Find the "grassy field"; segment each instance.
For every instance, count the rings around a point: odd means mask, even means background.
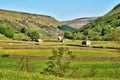
[[[34,73],[20,72],[19,74],[18,70],[19,64],[18,62],[21,60],[18,58],[6,58],[1,56],[4,54],[19,55],[38,56],[51,56],[52,54],[52,50],[53,48],[62,47],[68,47],[73,54],[74,55],[78,57],[118,57],[118,58],[120,57],[120,53],[118,51],[117,53],[115,49],[109,49],[105,48],[106,46],[109,47],[119,47],[120,45],[116,46],[116,44],[111,42],[101,41],[93,41],[91,46],[89,47],[82,47],[81,45],[81,41],[69,41],[64,43],[58,42],[45,42],[41,43],[31,42],[27,42],[8,40],[1,40],[0,43],[0,64],[0,79],[3,80],[24,80],[23,78],[27,79],[28,80],[70,80],[71,77],[62,78],[46,75],[48,77],[45,77],[45,75],[41,75],[40,73],[46,66],[46,64],[45,63],[49,60],[30,59],[31,62],[34,66],[35,71]],[[120,78],[120,61],[105,60],[99,61],[101,60],[71,60],[71,66],[74,66],[78,68],[79,72],[79,74],[77,74],[81,77],[72,79],[71,80],[109,80],[119,80]],[[92,46],[104,46],[104,48],[92,48]],[[95,75],[94,76],[90,76],[95,69],[97,71]],[[96,68],[92,70],[92,67]],[[26,74],[27,75],[22,75],[22,74]],[[63,55],[66,56],[68,55]],[[10,77],[11,76],[13,77]]]
[[[28,50],[15,50],[17,49],[9,50],[11,49],[3,50],[1,48],[0,53],[0,55],[5,54],[9,54],[22,55],[38,56],[51,56],[52,54],[52,50],[51,49],[43,50],[44,49],[40,50],[38,49],[30,50],[26,49]],[[73,55],[78,56],[82,56],[80,57],[85,56],[98,57],[104,57],[102,56],[107,57],[120,57],[120,54],[117,52],[113,52],[98,50],[71,50],[73,54]]]
[[[120,63],[117,61],[71,61],[71,66],[76,66],[79,70],[80,73],[78,74],[80,77],[81,78],[85,78],[87,80],[86,78],[91,78],[90,80],[95,78],[95,80],[97,79],[98,80],[103,80],[103,79],[100,78],[105,78],[104,80],[107,79],[108,77],[108,80],[110,79],[113,80],[111,79],[115,80],[120,79],[119,73],[115,73],[120,70]],[[0,66],[0,71],[2,70],[6,70],[17,71],[19,65],[18,63],[20,59],[12,58],[1,58],[0,63],[1,63]],[[37,73],[37,74],[41,72],[43,69],[44,68],[46,67],[45,62],[47,62],[47,60],[38,60],[32,59],[31,61],[34,66],[35,70],[34,74],[33,75]],[[94,66],[96,68],[97,72],[95,76],[89,76],[87,75],[91,74],[91,68]]]
[[[17,71],[5,70],[0,70],[0,80],[72,80],[74,79],[69,79],[63,78],[52,76],[45,75],[41,75],[37,73],[32,73],[20,72],[18,73]]]
[[[15,71],[7,70],[8,71],[3,70],[1,71],[0,72],[0,80],[119,80],[119,79],[105,78],[107,77],[97,78],[85,78],[75,79],[71,79],[69,78],[70,79],[64,78],[63,78],[52,76],[45,75],[41,75],[37,73],[33,73],[19,72],[19,73]]]

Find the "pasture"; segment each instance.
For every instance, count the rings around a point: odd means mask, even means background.
[[[27,80],[35,79],[32,77],[36,77],[33,75],[36,75],[38,79],[37,80],[41,79],[42,80],[67,80],[72,79],[79,80],[119,80],[120,78],[120,61],[118,60],[80,60],[70,60],[71,62],[71,66],[74,66],[78,68],[79,70],[79,74],[77,74],[81,77],[77,78],[71,78],[70,76],[65,78],[58,78],[53,76],[49,76],[50,79],[44,78],[43,79],[44,75],[38,75],[46,66],[46,64],[45,63],[49,60],[47,59],[30,59],[31,62],[34,66],[35,71],[31,73],[23,72],[22,71],[19,75],[17,72],[17,69],[19,65],[20,58],[12,57],[3,57],[3,55],[7,54],[11,55],[26,56],[43,56],[48,57],[52,55],[52,49],[55,48],[55,49],[59,47],[68,47],[71,52],[72,50],[73,55],[77,57],[97,57],[101,57],[112,58],[112,57],[116,58],[120,58],[120,53],[116,51],[119,47],[120,49],[120,45],[113,42],[105,41],[93,41],[91,45],[89,46],[83,46],[81,45],[81,41],[70,41],[62,43],[60,42],[44,42],[40,43],[36,42],[25,42],[21,41],[5,40],[1,40],[0,43],[0,76],[4,78],[5,76],[1,75],[3,71],[4,72],[7,72],[2,74],[8,75],[8,77],[9,77],[10,73],[15,74],[22,77],[26,77],[27,79],[28,75],[30,78]],[[89,75],[95,72],[94,71],[95,69],[96,73],[96,74],[92,76]],[[23,74],[27,74],[27,76],[20,75],[23,73]],[[9,78],[6,77],[6,80],[11,78]],[[67,57],[67,55],[64,55],[64,57]],[[98,47],[93,47],[93,46],[97,46]],[[92,68],[92,67],[94,67],[93,71]],[[101,46],[103,47],[100,47]],[[33,76],[30,76],[31,75]]]

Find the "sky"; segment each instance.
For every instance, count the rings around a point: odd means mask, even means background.
[[[120,0],[0,0],[0,9],[4,9],[8,10],[19,11],[23,12],[39,14],[48,15],[54,17],[58,20],[61,21],[70,20],[78,18],[87,17],[93,17],[105,15],[108,12],[115,6],[120,3]]]

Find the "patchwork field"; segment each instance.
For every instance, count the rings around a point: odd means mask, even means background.
[[[92,42],[92,45],[88,46],[83,46],[81,45],[81,41],[71,41],[63,43],[59,42],[42,42],[44,43],[29,42],[15,41],[9,40],[11,41],[5,40],[7,41],[0,41],[0,79],[3,80],[6,78],[6,80],[14,80],[14,79],[17,75],[18,80],[23,80],[24,77],[27,80],[71,80],[69,79],[74,80],[96,80],[119,80],[120,78],[120,54],[117,50],[117,48],[118,50],[120,45],[113,43],[114,42],[96,41]],[[45,77],[44,75],[38,74],[46,67],[46,63],[48,60],[47,58],[52,55],[52,49],[55,48],[55,49],[59,47],[65,47],[69,48],[70,52],[71,50],[73,54],[76,58],[83,58],[81,59],[68,60],[72,63],[69,65],[77,67],[79,72],[79,78],[77,77],[71,78],[70,76],[68,77],[62,78],[51,76]],[[26,72],[20,72],[20,74],[18,72],[19,62],[21,59],[21,57],[18,57],[20,56],[24,57],[27,56],[26,58],[31,56],[35,58],[29,58],[29,59],[33,66],[34,64],[34,72],[30,73]],[[45,57],[44,59],[40,59],[34,57]],[[67,56],[68,55],[64,55],[65,59]],[[11,77],[10,76],[11,74],[15,75]],[[104,58],[111,58],[109,59],[103,59]],[[64,61],[68,61],[67,58],[66,60],[62,60]],[[26,75],[21,75],[22,74],[28,74]],[[113,58],[118,58],[114,60]],[[97,46],[98,47],[93,47],[93,46]],[[19,56],[17,57],[13,57],[15,56]],[[4,56],[7,55],[7,57]],[[13,55],[12,56],[12,57],[9,56]],[[95,74],[95,75],[92,74],[96,73]],[[3,76],[6,75],[8,76]],[[99,59],[100,57],[101,59]],[[22,77],[20,78],[18,77]],[[103,47],[100,47],[101,46]],[[84,58],[86,59],[83,59]]]

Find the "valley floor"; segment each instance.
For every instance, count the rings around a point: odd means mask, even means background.
[[[93,41],[91,46],[83,46],[81,45],[81,41],[71,41],[63,43],[59,42],[45,42],[41,43],[31,42],[13,41],[9,40],[11,41],[6,40],[6,41],[2,40],[1,42],[0,40],[0,80],[41,80],[82,80],[119,80],[120,78],[120,53],[116,51],[120,48],[120,45],[112,42],[100,41]],[[68,47],[76,57],[77,58],[83,58],[81,59],[70,60],[71,62],[71,66],[74,66],[78,68],[80,73],[75,75],[79,75],[79,79],[78,77],[71,78],[69,75],[69,77],[61,78],[53,76],[45,75],[41,75],[40,73],[46,66],[46,64],[45,64],[48,60],[47,58],[52,55],[52,50],[53,48],[57,48],[60,47]],[[20,56],[25,56],[29,57],[31,56],[35,58],[30,58],[30,62],[34,65],[34,72],[31,73],[18,71],[19,65],[19,61],[21,60]],[[36,59],[36,57],[46,57],[43,59]],[[64,55],[65,58],[67,58],[67,55]],[[94,72],[96,72],[95,75],[94,74],[93,76]],[[105,58],[109,58],[110,59],[107,59]],[[13,55],[12,56],[12,57],[9,56]],[[91,68],[95,67],[94,68],[94,69]],[[18,57],[13,57],[16,56]],[[84,58],[86,59],[83,59]],[[102,59],[99,59],[100,58]]]

